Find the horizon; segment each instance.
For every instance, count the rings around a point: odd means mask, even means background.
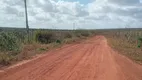
[[[32,30],[36,29],[34,30],[38,29],[36,30],[40,29],[38,30],[42,29],[40,30],[44,29],[42,30],[72,30],[70,31],[75,30],[116,30],[123,29],[121,30],[129,29],[133,30],[138,29],[142,29],[142,28],[138,28],[134,27],[130,28],[104,28],[100,29],[102,28],[94,29],[85,29],[81,28],[73,29],[63,29],[49,28],[30,28],[29,26],[29,31],[31,29]],[[24,27],[0,27],[0,29],[27,29]]]

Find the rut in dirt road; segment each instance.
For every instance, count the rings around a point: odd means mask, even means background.
[[[46,55],[19,66],[4,70],[4,72],[0,72],[0,80],[142,80],[142,66],[139,65],[133,62],[127,58],[121,55],[114,51],[108,46],[106,38],[102,36],[99,36],[92,38],[80,43],[72,44],[69,45],[60,49],[50,52],[49,51]]]

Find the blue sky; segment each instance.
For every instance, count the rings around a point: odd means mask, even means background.
[[[50,28],[63,29],[73,29],[73,25],[74,23],[76,24],[75,28],[78,29],[78,28],[87,29],[97,29],[104,28],[102,29],[109,28],[123,28],[127,27],[134,28],[138,28],[136,27],[142,28],[142,4],[140,0],[27,0],[28,6],[28,10],[29,26],[32,28],[45,28],[52,29]],[[0,0],[0,5],[4,5],[2,6],[0,6],[0,26],[5,27],[19,27],[24,28],[25,26],[24,4],[21,0]]]

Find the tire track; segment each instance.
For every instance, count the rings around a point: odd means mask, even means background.
[[[107,41],[105,37],[103,36],[97,36],[83,42],[83,43],[78,44],[74,44],[68,45],[56,50],[49,51],[48,54],[44,55],[41,57],[24,64],[17,67],[11,68],[6,70],[0,74],[0,80],[142,80],[142,66],[138,65],[127,58],[119,54],[107,45]]]

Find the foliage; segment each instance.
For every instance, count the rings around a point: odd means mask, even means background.
[[[139,36],[142,36],[141,31],[135,30],[116,30],[110,31],[110,30],[105,32],[101,32],[104,33],[101,35],[105,35],[109,43],[113,48],[117,50],[122,54],[137,62],[141,64],[142,62],[142,48],[140,47],[141,45],[141,37]]]
[[[0,64],[5,65],[9,65],[11,62],[13,60],[17,57],[13,55],[12,55],[9,53],[0,53]]]
[[[10,32],[1,32],[0,35],[0,51],[4,52],[7,51],[20,51],[21,47],[21,43],[20,42],[14,34]]]
[[[56,41],[54,37],[55,35],[53,33],[44,31],[36,31],[34,35],[35,35],[34,39],[36,40],[34,41],[44,44],[46,44]]]
[[[138,39],[138,48],[140,48],[142,44],[142,38],[140,36]]]
[[[19,38],[16,37],[14,33],[10,32],[0,32],[0,64],[7,65],[11,63],[9,62],[13,59],[15,59],[13,58],[17,56],[16,55],[20,52],[22,47],[22,43],[20,42]]]
[[[57,43],[61,44],[61,41],[60,40],[56,40],[56,44]]]
[[[75,33],[76,36],[79,37],[88,37],[92,34],[88,31],[86,30],[76,30]]]
[[[43,51],[47,51],[49,47],[50,48],[53,48],[61,45],[62,43],[67,44],[72,43],[70,42],[75,42],[79,39],[81,39],[85,37],[89,37],[93,32],[84,30],[73,30],[75,31],[69,30],[37,30],[32,29],[31,28],[29,36],[30,35],[29,39],[31,39],[28,41],[28,36],[26,30],[20,29],[14,29],[10,30],[4,29],[6,30],[1,30],[0,35],[0,65],[6,65],[11,64],[12,61],[14,61],[26,59],[31,58],[29,57],[33,56],[39,52]],[[43,45],[44,45],[44,47],[40,47]],[[39,45],[34,45],[34,44],[38,44]],[[48,46],[48,48],[45,47]],[[23,46],[21,45],[24,44]],[[29,42],[30,41],[30,44]]]
[[[71,35],[73,34],[68,32],[64,34],[64,38],[72,38],[73,36]]]

